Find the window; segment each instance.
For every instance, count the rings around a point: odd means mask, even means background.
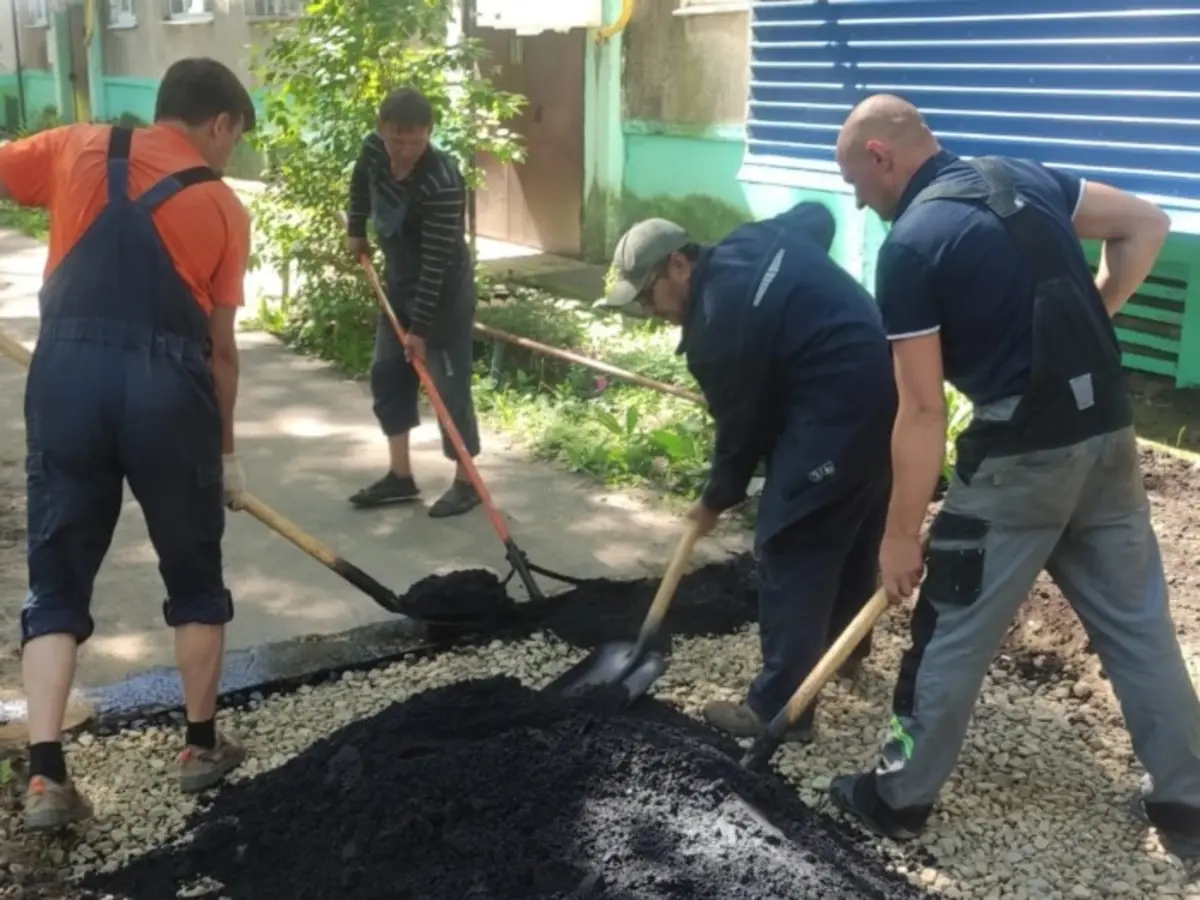
[[[131,28],[136,26],[136,18],[134,10],[134,0],[109,0],[109,15],[108,24],[110,28]]]
[[[850,107],[867,95],[883,92],[901,94],[919,107],[947,149],[966,157],[996,154],[1030,158],[1123,188],[1174,208],[1200,210],[1200,58],[1200,4],[1178,0],[1127,14],[1105,0],[965,0],[961,2],[896,2],[892,0],[842,0],[836,3],[806,3],[753,0],[749,101],[744,181],[846,191],[833,156],[837,135]]]
[[[166,0],[166,16],[169,21],[176,22],[204,22],[211,21],[213,14],[213,5],[212,0]]]
[[[25,11],[26,23],[27,27],[48,27],[49,23],[49,17],[48,0],[26,0],[26,7]]]
[[[293,18],[301,16],[308,4],[309,0],[247,0],[246,12],[248,17],[254,19],[268,19]]]

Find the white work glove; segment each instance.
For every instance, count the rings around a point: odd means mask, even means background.
[[[243,506],[243,496],[246,490],[246,481],[244,472],[236,454],[229,454],[222,457],[224,494],[227,507],[232,510],[240,510]]]

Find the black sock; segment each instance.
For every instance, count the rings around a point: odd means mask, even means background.
[[[29,752],[30,767],[29,771],[30,777],[39,775],[59,784],[66,783],[66,764],[61,742],[43,742],[30,745]]]
[[[186,745],[199,747],[203,749],[213,749],[216,745],[215,717],[203,722],[188,722],[186,730]]]

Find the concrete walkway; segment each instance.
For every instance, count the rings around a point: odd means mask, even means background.
[[[329,367],[294,354],[267,335],[242,334],[242,383],[238,411],[239,449],[252,492],[396,591],[435,571],[484,565],[506,573],[502,549],[482,509],[455,521],[429,520],[423,505],[368,512],[351,509],[345,498],[384,471],[387,449],[373,419],[366,386],[340,376]],[[485,434],[480,468],[516,539],[534,562],[581,577],[642,577],[661,572],[679,534],[678,518],[633,497],[610,493],[548,466],[532,463],[495,434]],[[312,634],[329,634],[391,618],[371,601],[246,514],[231,514],[225,543],[228,579],[238,607],[228,638],[231,650]],[[98,631],[81,656],[80,684],[109,683],[145,669],[172,663],[172,641],[161,620],[162,587],[141,513],[129,496],[112,549],[97,581],[94,612]],[[36,333],[36,296],[45,254],[41,246],[12,232],[0,231],[0,329],[31,346]],[[23,454],[23,369],[0,358],[0,438],[6,455]],[[414,466],[428,504],[449,484],[454,466],[441,456],[438,433],[431,415],[414,436]],[[19,568],[2,583],[7,628],[13,628],[25,588]],[[741,545],[714,540],[703,543],[695,562],[717,558]],[[547,591],[563,587],[543,580]]]

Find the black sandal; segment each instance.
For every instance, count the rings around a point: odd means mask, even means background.
[[[421,494],[412,476],[402,477],[390,472],[383,477],[350,497],[349,502],[360,509],[417,500]]]

